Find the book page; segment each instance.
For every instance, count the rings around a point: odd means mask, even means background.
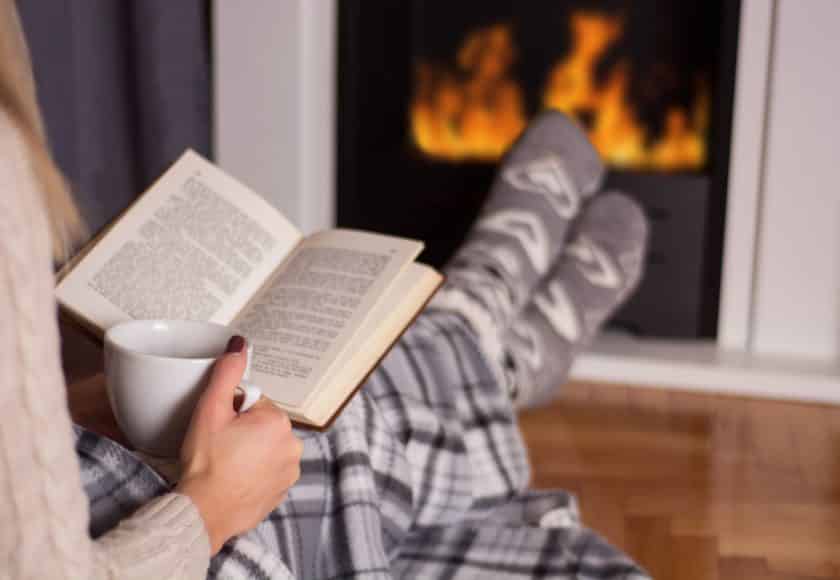
[[[416,262],[409,265],[394,283],[359,330],[358,336],[351,341],[350,347],[341,354],[337,362],[324,379],[307,408],[305,417],[298,417],[299,422],[322,426],[334,415],[337,410],[358,387],[418,314],[443,281],[443,277],[431,267]],[[295,409],[289,409],[290,414],[295,414]]]
[[[228,324],[253,296],[303,236],[282,214],[259,196],[192,151],[187,151],[113,226],[79,263],[59,283],[55,293],[60,303],[95,326],[104,330],[123,320],[156,318],[205,320]]]
[[[342,230],[332,230],[311,236],[301,243],[264,291],[237,318],[233,325],[254,344],[254,355],[251,368],[251,382],[261,387],[267,396],[285,405],[296,406],[303,404],[351,341],[380,298],[400,273],[416,258],[423,246],[421,242],[368,233]]]

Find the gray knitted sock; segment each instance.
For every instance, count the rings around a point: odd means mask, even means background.
[[[490,195],[464,244],[446,267],[447,283],[434,299],[433,307],[456,310],[470,323],[487,355],[497,360],[501,357],[500,336],[562,251],[570,221],[576,217],[584,200],[597,190],[603,176],[603,167],[596,152],[580,128],[561,112],[547,111],[537,117],[507,154],[495,179]]]
[[[534,406],[550,399],[566,379],[575,356],[590,343],[608,317],[627,299],[637,286],[642,274],[648,234],[647,220],[638,205],[629,198],[613,191],[594,198],[583,211],[563,255],[552,270],[541,282],[529,302],[517,317],[503,337],[504,361],[512,380],[512,395],[518,408]]]

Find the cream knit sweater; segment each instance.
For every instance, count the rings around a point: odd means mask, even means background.
[[[170,493],[151,502],[106,535],[93,542],[88,533],[88,502],[82,487],[78,462],[75,454],[61,366],[53,284],[50,232],[27,146],[9,114],[0,111],[0,410],[0,579],[112,579],[205,578],[211,551],[203,520],[189,497]],[[3,32],[8,42],[8,25],[18,26],[11,1],[1,0]],[[20,60],[27,59],[22,46]]]
[[[151,502],[96,542],[88,537],[88,502],[82,487],[73,441],[61,367],[48,226],[21,136],[7,115],[0,113],[0,378],[0,579],[161,578],[205,578],[209,557],[209,541],[199,513],[188,497],[171,493]]]

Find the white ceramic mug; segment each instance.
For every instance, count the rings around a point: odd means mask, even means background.
[[[177,457],[197,400],[204,389],[215,359],[223,353],[233,333],[227,326],[207,322],[170,320],[135,320],[115,325],[107,331],[105,337],[105,373],[108,396],[116,421],[126,437],[138,450],[160,457]],[[259,400],[261,393],[258,388],[247,383],[248,373],[247,367],[240,387],[245,396],[238,412],[244,412]],[[249,346],[247,366],[250,369],[251,350]]]

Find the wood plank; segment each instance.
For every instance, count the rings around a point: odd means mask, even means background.
[[[645,413],[649,413],[667,417],[669,410],[669,392],[663,389],[643,388],[635,388],[628,391],[628,403],[632,409]]]
[[[628,387],[623,407],[621,391],[593,383],[578,389],[575,404],[562,401],[522,417],[523,432],[533,456],[535,479],[541,486],[570,486],[578,496],[586,525],[604,534],[660,578],[694,578],[794,580],[840,577],[840,408]]]
[[[668,518],[656,517],[628,517],[626,523],[627,551],[634,556],[639,564],[655,579],[667,579],[674,578],[674,558],[675,553],[672,536],[670,532],[670,522]]]
[[[833,580],[840,577],[840,568],[834,564],[823,562],[816,562],[803,558],[790,558],[772,557],[768,562],[768,566],[769,570],[776,574],[805,576],[809,578],[816,578],[828,580]]]
[[[719,559],[719,572],[720,580],[779,580],[772,577],[772,576],[765,559],[761,558],[730,557]]]
[[[609,385],[590,386],[590,394],[589,401],[594,404],[601,406],[612,406],[622,410],[627,409],[629,398],[628,388],[623,386]]]
[[[668,394],[668,405],[672,421],[683,428],[703,437],[705,441],[711,443],[711,435],[714,425],[714,417],[711,411],[712,403],[710,397],[684,391],[673,391]]]
[[[709,411],[713,418],[713,429],[712,433],[713,457],[714,461],[742,460],[747,457],[749,452],[748,443],[748,427],[749,417],[746,400],[720,396],[710,397]]]
[[[717,538],[702,536],[679,536],[674,538],[673,580],[719,580]]]
[[[598,532],[610,542],[617,547],[624,550],[628,549],[626,534],[624,506],[625,491],[621,482],[617,483],[609,481],[597,480],[589,482],[578,495],[583,522],[598,522]]]
[[[831,494],[838,491],[837,483],[840,479],[840,438],[832,438],[830,411],[826,408],[792,404],[786,410],[786,416],[791,427],[797,462],[804,481],[814,492]]]
[[[787,414],[791,405],[772,401],[751,400],[747,404],[750,416],[748,425],[749,439],[748,443],[752,460],[762,467],[791,472],[799,473],[797,458],[792,429]]]

